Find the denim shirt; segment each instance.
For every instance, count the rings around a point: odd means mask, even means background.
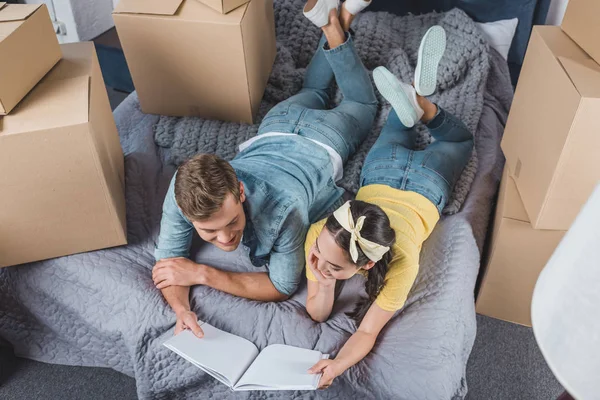
[[[305,237],[310,225],[340,205],[343,190],[336,186],[332,178],[333,170],[330,157],[326,150],[305,138],[298,136],[274,136],[257,141],[240,153],[231,162],[239,180],[244,184],[246,199],[244,206],[246,221],[242,243],[248,248],[251,262],[256,266],[268,265],[269,277],[276,289],[287,296],[293,294],[298,286],[305,263],[304,248]],[[174,185],[174,176],[163,204],[161,228],[155,251],[156,260],[175,257],[189,257],[189,249],[195,229],[192,224],[182,213],[175,200]]]

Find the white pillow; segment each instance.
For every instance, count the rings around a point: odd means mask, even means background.
[[[514,18],[512,19],[502,20],[486,23],[476,23],[481,30],[488,43],[502,55],[505,60],[507,59],[513,38],[515,34],[518,23],[518,18]]]

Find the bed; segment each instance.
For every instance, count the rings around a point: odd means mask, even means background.
[[[360,363],[339,377],[328,390],[315,392],[234,392],[163,347],[162,343],[173,334],[175,316],[152,283],[150,271],[154,263],[153,248],[158,232],[162,201],[170,179],[175,171],[173,147],[157,145],[156,128],[160,123],[160,117],[142,113],[135,93],[131,94],[114,113],[126,159],[126,185],[128,246],[59,258],[0,270],[0,337],[12,344],[16,355],[49,363],[112,368],[136,379],[138,396],[143,399],[201,398],[345,398],[462,399],[468,391],[465,370],[476,332],[474,301],[474,290],[492,206],[501,174],[503,160],[499,146],[512,95],[508,64],[491,48],[488,69],[481,87],[481,109],[474,124],[477,157],[470,188],[459,212],[443,218],[423,248],[421,270],[405,307],[394,317],[381,334],[373,351]],[[305,284],[290,300],[280,303],[263,303],[237,298],[206,287],[195,287],[192,292],[192,307],[203,321],[252,341],[261,349],[271,344],[282,343],[334,354],[356,328],[344,312],[351,309],[362,286],[361,277],[355,277],[344,286],[331,319],[323,324],[314,323],[304,310]],[[192,252],[194,260],[236,271],[257,270],[250,263],[243,248],[228,254],[196,241]],[[402,21],[385,13],[371,13],[381,27],[385,20],[392,26],[401,26]],[[291,5],[299,10],[302,2],[292,1]],[[380,127],[386,110],[382,110],[378,118]],[[284,19],[281,8],[277,16]]]

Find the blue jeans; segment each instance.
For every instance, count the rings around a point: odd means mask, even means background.
[[[355,50],[351,35],[347,34],[347,41],[334,49],[326,49],[326,40],[323,36],[306,72],[303,87],[300,92],[272,108],[262,122],[258,131],[259,135],[269,132],[292,133],[318,141],[331,147],[339,153],[345,163],[369,133],[377,111],[377,102],[370,77]],[[328,109],[330,101],[328,90],[334,76],[343,96],[343,101],[333,109]]]
[[[393,109],[390,112],[386,123],[378,139],[371,149],[366,158],[361,175],[361,187],[373,184],[384,184],[400,190],[416,192],[424,196],[432,202],[441,213],[448,201],[456,182],[470,159],[474,144],[472,135],[467,128],[461,121],[438,106],[439,113],[426,125],[435,141],[424,150],[416,151],[415,146],[418,134],[415,128],[408,128],[403,125]]]

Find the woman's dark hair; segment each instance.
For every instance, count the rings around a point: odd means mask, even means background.
[[[394,244],[396,239],[394,230],[391,228],[389,219],[386,214],[379,206],[354,199],[350,205],[351,214],[355,223],[360,217],[365,216],[365,220],[360,233],[363,238],[378,244],[390,247]],[[382,289],[388,268],[388,265],[392,258],[392,252],[390,249],[367,273],[367,279],[365,285],[366,292],[368,297],[360,300],[354,310],[355,311],[347,314],[359,324],[362,320],[371,305],[375,300]],[[349,253],[351,234],[342,227],[333,214],[326,221],[325,227],[334,237],[336,242],[347,254],[348,260],[354,263],[357,267],[361,267],[367,264],[370,260],[364,253],[358,244],[357,246],[358,256],[356,263],[352,261]]]

